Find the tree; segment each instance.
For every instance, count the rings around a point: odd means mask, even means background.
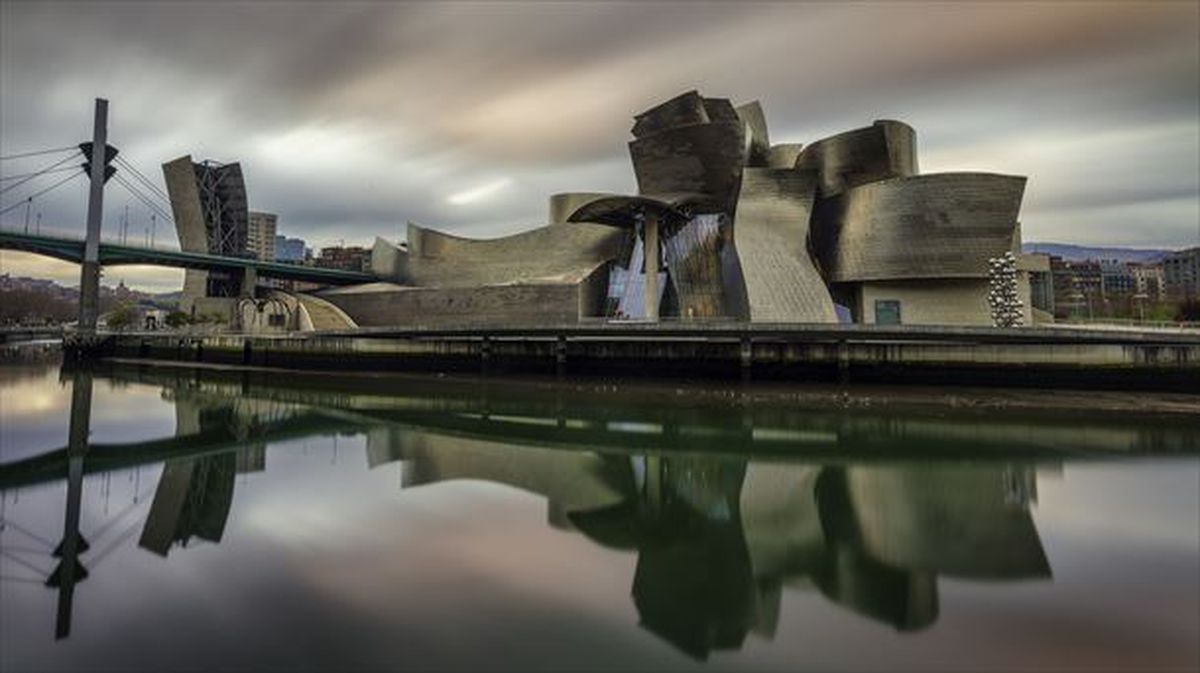
[[[123,330],[128,328],[136,323],[138,316],[138,312],[132,304],[122,304],[112,311],[107,318],[107,324],[109,328]]]

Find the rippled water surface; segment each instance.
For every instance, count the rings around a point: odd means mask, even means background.
[[[763,398],[695,398],[688,394],[389,378],[370,382],[112,366],[96,371],[64,371],[55,363],[0,364],[0,670],[348,669],[927,670],[1195,669],[1200,666],[1200,431],[1196,417],[958,411],[855,404],[842,408]]]

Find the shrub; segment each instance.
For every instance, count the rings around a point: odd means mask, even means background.
[[[174,328],[179,328],[190,323],[191,319],[188,314],[180,311],[171,311],[164,319],[165,324],[169,327]]]

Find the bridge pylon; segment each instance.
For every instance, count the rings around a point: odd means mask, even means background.
[[[99,315],[100,261],[100,235],[103,213],[104,183],[114,170],[107,165],[116,157],[118,151],[107,144],[107,115],[108,103],[106,99],[96,98],[95,103],[93,137],[91,143],[80,145],[87,157],[86,167],[90,178],[85,245],[81,268],[79,330],[88,335],[95,334]]]

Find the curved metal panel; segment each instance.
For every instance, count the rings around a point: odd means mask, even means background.
[[[901,122],[881,119],[871,126],[854,130],[819,140],[807,146],[796,159],[795,168],[816,171],[820,177],[819,195],[823,197],[834,196],[854,186],[892,178],[915,175],[917,171],[915,130]]]
[[[749,155],[746,165],[753,166],[768,166],[771,149],[765,115],[759,102],[753,101],[735,108],[737,115],[747,126],[749,138]],[[790,167],[790,165],[780,167]]]
[[[805,146],[800,143],[786,143],[771,146],[768,152],[766,165],[771,168],[791,168],[795,166],[798,158]]]
[[[745,125],[740,121],[698,124],[676,127],[638,138],[630,143],[629,147],[640,194],[700,193],[712,196],[721,204],[733,204],[742,168],[746,165],[747,151]]]
[[[808,226],[816,189],[815,176],[808,172],[762,168],[747,168],[743,175],[734,228],[734,238],[744,280],[750,321],[763,322],[811,322],[834,323],[838,321],[831,297],[807,250]]]
[[[666,129],[684,125],[706,123],[710,121],[704,100],[696,90],[691,90],[653,107],[635,116],[635,123],[631,131],[634,136],[640,138]]]
[[[1026,178],[986,173],[943,173],[895,179],[858,186],[832,199],[822,200],[814,218],[813,241],[828,282],[836,282],[912,278],[987,277],[987,260],[1011,250]]]
[[[625,237],[623,230],[597,224],[581,223],[570,227],[548,226],[497,239],[475,240],[457,237],[408,223],[408,280],[417,286],[464,287],[497,284],[508,284],[540,280],[555,282],[577,282],[618,255]]]
[[[370,261],[370,271],[381,279],[402,283],[407,282],[408,254],[408,249],[397,245],[377,236],[372,247]]]
[[[577,322],[586,303],[582,293],[590,290],[588,278],[574,283],[560,282],[513,283],[463,287],[422,287],[402,286],[389,283],[374,283],[323,291],[320,296],[335,305],[349,316],[360,326],[438,326],[471,325],[554,324]]]

